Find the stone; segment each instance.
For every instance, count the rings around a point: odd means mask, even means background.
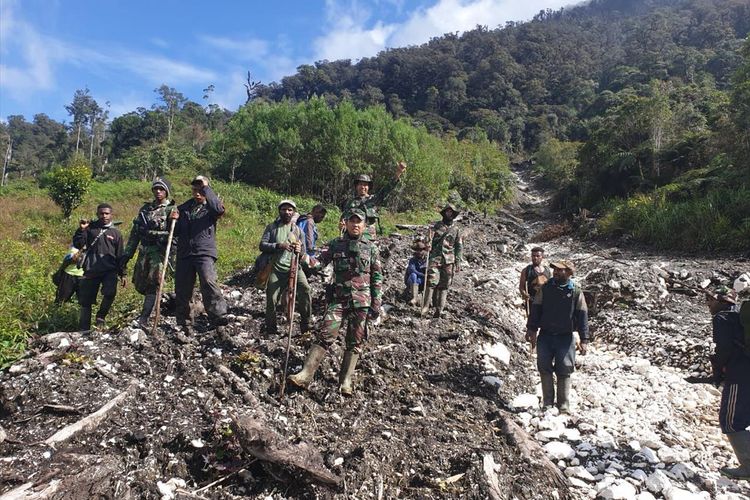
[[[693,493],[689,491],[679,488],[672,488],[663,493],[666,500],[709,500],[712,498],[708,492]]]
[[[579,466],[575,466],[573,467],[569,467],[564,470],[565,475],[570,478],[578,478],[590,482],[595,482],[595,477],[583,467]]]
[[[647,478],[648,476],[646,472],[644,470],[640,469],[636,469],[632,471],[631,470],[630,476],[640,483],[644,482]]]
[[[640,493],[634,497],[634,500],[655,500],[655,498],[651,493],[647,492],[642,492]]]
[[[610,500],[630,500],[636,496],[636,487],[627,481],[622,479],[619,479],[596,493],[599,498]]]
[[[658,470],[653,473],[649,475],[644,484],[646,488],[650,491],[654,493],[661,493],[668,490],[672,488],[672,485],[669,479],[664,472]]]
[[[510,351],[505,345],[501,343],[491,344],[488,343],[483,345],[481,351],[479,352],[483,354],[499,361],[508,367],[510,360]]]
[[[573,458],[575,456],[575,452],[571,446],[566,443],[561,442],[557,441],[553,441],[544,445],[543,449],[544,448],[550,458],[556,460]]]
[[[539,403],[539,400],[535,394],[521,394],[517,396],[511,401],[510,406],[515,409],[526,409],[538,407]]]
[[[678,463],[668,470],[667,474],[675,479],[683,482],[692,478],[695,476],[695,472],[690,465],[683,463]]]
[[[642,447],[639,453],[642,456],[651,464],[655,464],[659,462],[659,458],[655,452],[651,448],[647,447]]]

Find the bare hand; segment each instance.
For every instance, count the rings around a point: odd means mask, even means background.
[[[587,351],[587,342],[580,342],[577,347],[581,355],[586,355]]]
[[[175,220],[179,219],[179,211],[177,210],[172,210],[170,216],[171,219]]]
[[[293,242],[295,243],[291,243],[291,251],[293,251],[295,253],[300,253],[301,247],[301,243],[299,242]]]
[[[406,163],[404,161],[400,161],[397,165],[396,170],[396,177],[398,180],[405,171],[406,171],[407,167]]]
[[[127,288],[127,286],[128,282],[127,277],[123,276],[122,278],[121,276],[121,284],[122,288]]]
[[[527,332],[525,336],[526,341],[528,341],[531,345],[531,350],[535,349],[537,342],[537,334],[536,332],[531,330],[527,330]]]

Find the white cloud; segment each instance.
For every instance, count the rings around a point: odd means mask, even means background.
[[[219,37],[204,35],[199,38],[210,47],[214,49],[221,50],[230,54],[238,60],[246,60],[250,61],[259,60],[268,57],[269,53],[269,43],[264,40],[255,38],[235,39],[224,37]]]
[[[529,19],[541,10],[549,8],[556,9],[568,3],[557,0],[531,0],[524,2],[509,0],[439,0],[429,7],[417,9],[410,13],[404,22],[385,23],[381,21],[370,22],[371,13],[355,0],[347,3],[334,0],[327,0],[326,7],[330,28],[329,32],[314,41],[315,60],[356,59],[372,56],[389,47],[398,47],[425,43],[431,38],[451,32],[462,32],[473,29],[478,25],[486,26],[491,29],[502,25],[507,21],[515,21]],[[395,6],[399,11],[401,5],[396,1]]]

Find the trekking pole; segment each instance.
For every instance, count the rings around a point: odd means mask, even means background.
[[[151,334],[155,336],[160,316],[160,312],[161,296],[165,279],[172,242],[176,223],[176,219],[171,219],[169,232],[163,265],[161,271],[156,299],[156,309],[153,327],[152,328]]]
[[[284,396],[286,384],[286,380],[288,371],[288,363],[290,354],[292,333],[296,299],[296,290],[298,278],[299,266],[299,257],[295,252],[290,268],[290,274],[288,280],[288,303],[287,305],[289,326],[287,340],[286,353],[283,374],[280,385],[279,399],[282,400]]]
[[[432,245],[433,231],[430,229],[428,233],[429,244],[425,270],[425,279],[423,297],[422,303],[422,307],[420,311],[420,316],[424,316],[426,308],[428,307],[427,300],[427,294],[429,282],[430,260]]]

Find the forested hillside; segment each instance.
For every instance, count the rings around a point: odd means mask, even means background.
[[[236,114],[210,103],[214,85],[205,88],[204,105],[187,100],[178,90],[164,85],[155,90],[155,104],[109,120],[107,108],[94,100],[88,89],[79,90],[68,107],[71,123],[61,124],[40,113],[30,121],[16,115],[0,126],[0,148],[11,153],[7,167],[8,179],[41,175],[54,165],[69,163],[75,154],[83,155],[99,178],[148,178],[177,167],[210,172],[229,181],[239,180],[295,194],[308,194],[337,203],[346,193],[346,176],[355,171],[372,172],[378,182],[388,177],[394,161],[406,158],[412,167],[399,209],[421,208],[449,195],[467,203],[508,200],[508,161],[533,160],[538,171],[560,192],[559,206],[571,210],[583,208],[605,215],[598,227],[609,234],[627,233],[650,243],[671,247],[700,240],[698,248],[747,248],[750,238],[747,177],[750,169],[750,51],[745,40],[750,29],[750,3],[745,0],[597,0],[581,6],[540,13],[531,21],[440,36],[421,46],[392,49],[360,61],[323,61],[298,67],[298,73],[272,84],[247,81],[248,102]],[[715,228],[712,234],[674,233],[673,226]]]

